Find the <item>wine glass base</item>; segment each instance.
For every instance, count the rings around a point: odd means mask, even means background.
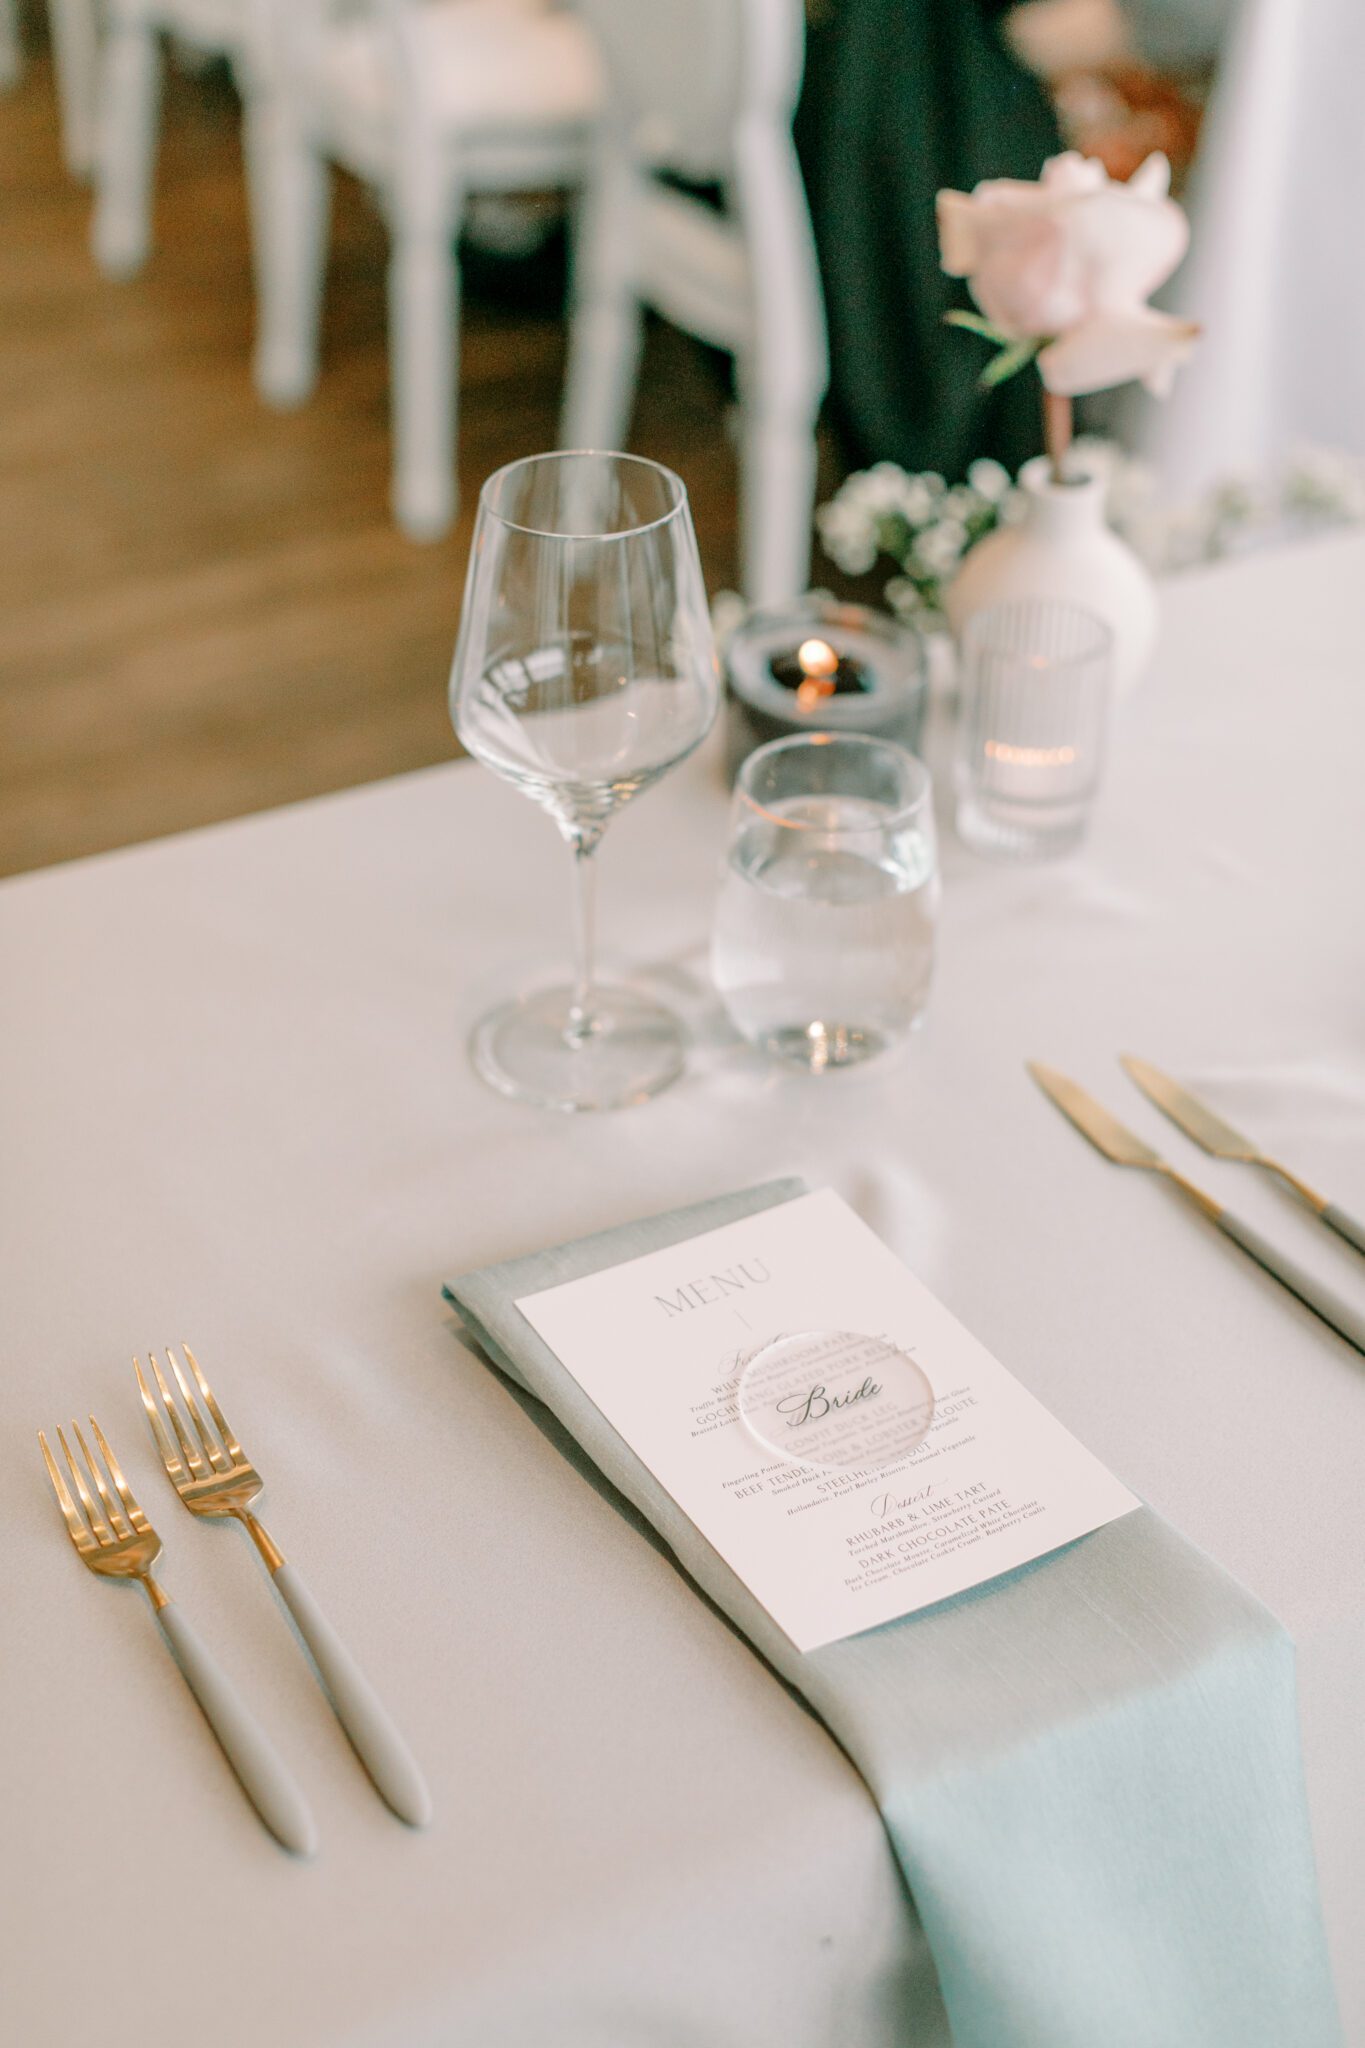
[[[472,1062],[482,1081],[504,1095],[542,1107],[571,1112],[617,1109],[646,1101],[676,1080],[684,1067],[684,1036],[679,1022],[668,1010],[629,989],[597,986],[593,994],[591,1027],[583,1035],[571,1032],[572,990],[562,987],[511,1000],[488,1014],[474,1027],[469,1043]]]

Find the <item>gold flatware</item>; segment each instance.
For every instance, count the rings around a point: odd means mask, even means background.
[[[1292,1262],[1258,1233],[1186,1178],[1111,1115],[1079,1085],[1062,1074],[1039,1063],[1028,1062],[1028,1071],[1043,1091],[1092,1145],[1114,1163],[1150,1171],[1162,1176],[1196,1206],[1227,1237],[1358,1350],[1365,1354],[1365,1317]]]
[[[267,1827],[288,1850],[310,1857],[318,1844],[313,1819],[295,1783],[268,1740],[183,1615],[158,1583],[153,1570],[162,1553],[162,1543],[132,1492],[101,1428],[91,1415],[90,1425],[100,1457],[93,1455],[76,1423],[71,1424],[80,1455],[74,1456],[63,1429],[57,1428],[57,1439],[79,1503],[68,1486],[42,1431],[37,1432],[47,1471],[75,1549],[85,1565],[98,1575],[140,1583],[147,1593],[164,1638],[240,1782]]]
[[[145,1410],[165,1469],[184,1505],[197,1516],[234,1518],[246,1529],[273,1578],[307,1646],[340,1723],[382,1797],[401,1819],[414,1826],[424,1826],[431,1817],[431,1799],[417,1764],[374,1691],[316,1603],[298,1571],[288,1563],[252,1509],[264,1483],[246,1457],[191,1349],[182,1345],[189,1377],[169,1346],[166,1355],[179,1397],[178,1401],[154,1354],[148,1354],[152,1386],[137,1357],[133,1362]]]
[[[1188,1136],[1213,1156],[1256,1165],[1279,1179],[1323,1221],[1356,1250],[1365,1255],[1365,1226],[1281,1163],[1266,1154],[1160,1069],[1135,1056],[1123,1055],[1120,1062],[1141,1090]]]

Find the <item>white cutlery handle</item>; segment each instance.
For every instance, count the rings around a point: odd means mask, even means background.
[[[1223,1211],[1215,1218],[1218,1228],[1356,1349],[1365,1355],[1365,1316],[1295,1264],[1255,1230],[1228,1211]]]
[[[1328,1204],[1320,1213],[1323,1221],[1359,1252],[1365,1253],[1365,1226],[1336,1204]]]
[[[297,1785],[270,1742],[180,1609],[170,1601],[156,1610],[158,1623],[183,1675],[240,1782],[263,1822],[285,1848],[302,1857],[312,1857],[317,1847],[317,1833],[313,1818]]]
[[[414,1827],[425,1826],[431,1818],[432,1806],[426,1783],[408,1747],[362,1672],[316,1603],[304,1580],[292,1565],[281,1564],[273,1577],[312,1655],[341,1724],[383,1798],[400,1818]]]

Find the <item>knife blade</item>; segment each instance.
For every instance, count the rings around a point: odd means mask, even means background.
[[[1148,1062],[1131,1055],[1122,1055],[1120,1063],[1143,1092],[1180,1128],[1207,1152],[1219,1157],[1259,1162],[1262,1157],[1258,1148],[1170,1077]]]
[[[1165,1171],[1164,1164],[1157,1153],[1119,1122],[1079,1085],[1056,1070],[1037,1062],[1027,1062],[1028,1070],[1036,1082],[1084,1136],[1112,1162]]]
[[[1070,1078],[1038,1062],[1027,1062],[1028,1070],[1037,1084],[1082,1135],[1111,1162],[1152,1171],[1168,1180],[1210,1220],[1225,1236],[1357,1350],[1365,1356],[1365,1316],[1292,1261],[1251,1226],[1242,1221],[1181,1174]]]
[[[1205,1150],[1217,1157],[1253,1164],[1274,1175],[1355,1250],[1365,1255],[1365,1226],[1304,1181],[1300,1176],[1252,1143],[1161,1070],[1134,1056],[1122,1055],[1121,1063],[1131,1078],[1174,1123]]]

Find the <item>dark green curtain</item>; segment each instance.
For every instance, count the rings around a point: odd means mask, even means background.
[[[961,283],[944,277],[939,267],[933,196],[941,185],[966,190],[985,177],[1036,177],[1045,158],[1062,148],[1052,107],[1039,83],[1015,62],[996,31],[1003,0],[820,0],[809,28],[805,80],[796,129],[824,283],[831,358],[830,411],[850,467],[884,459],[958,480],[976,455],[993,455],[1014,469],[1041,447],[1039,386],[1032,370],[985,394],[975,382],[989,352],[986,344],[942,325],[948,307],[971,304]]]

